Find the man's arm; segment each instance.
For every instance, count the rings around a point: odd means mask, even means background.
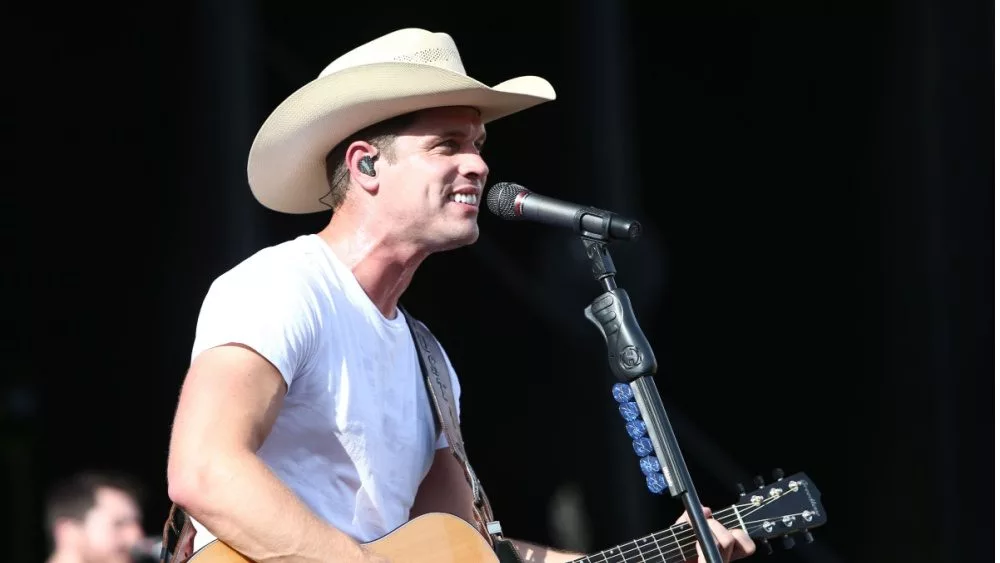
[[[473,503],[471,488],[466,480],[464,469],[448,448],[437,450],[430,469],[420,486],[410,514],[411,519],[423,514],[434,512],[448,513],[463,518],[474,526]],[[514,546],[525,563],[563,563],[582,557],[582,554],[572,554],[518,540],[508,538]]]
[[[245,556],[260,563],[308,563],[324,561],[374,561],[355,540],[322,521],[285,486],[255,454],[270,431],[282,403],[287,387],[277,369],[260,355],[243,346],[229,345],[212,348],[200,354],[192,364],[183,385],[171,434],[167,474],[169,497],[227,544]]]
[[[576,560],[584,556],[584,554],[561,551],[520,540],[506,538],[511,541],[521,558],[526,563],[564,563]]]

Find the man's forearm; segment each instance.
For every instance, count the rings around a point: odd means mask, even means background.
[[[563,563],[576,560],[586,555],[582,554],[556,550],[552,548],[542,546],[521,540],[507,538],[514,546],[524,563]]]
[[[361,562],[365,560],[363,548],[353,539],[319,519],[252,453],[241,455],[219,456],[190,474],[176,478],[182,483],[171,483],[171,497],[194,518],[227,544],[246,557],[260,563],[314,563],[329,561]]]

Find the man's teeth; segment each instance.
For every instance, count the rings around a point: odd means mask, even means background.
[[[455,194],[451,194],[450,198],[451,200],[459,203],[463,203],[471,205],[476,205],[478,200],[478,196],[471,194],[461,194],[457,193]]]

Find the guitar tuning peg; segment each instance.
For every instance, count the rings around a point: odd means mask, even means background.
[[[803,536],[807,544],[809,544],[813,543],[814,539],[813,534],[812,536],[811,531],[807,530],[803,533]]]
[[[786,549],[791,549],[795,544],[794,538],[788,535],[784,535],[782,538],[783,547]]]
[[[784,478],[784,471],[780,468],[775,468],[772,473],[773,476],[776,481],[780,480]]]
[[[763,488],[765,484],[764,478],[762,476],[758,475],[754,477],[754,483],[757,487],[758,488]]]
[[[742,483],[736,483],[736,487],[738,492],[741,497],[745,496],[746,492],[744,487]]]
[[[773,549],[767,539],[764,539],[760,540],[762,545],[763,545],[766,550],[767,555],[772,555],[773,553]]]

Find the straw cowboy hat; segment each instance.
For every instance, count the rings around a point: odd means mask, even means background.
[[[554,99],[556,94],[549,82],[537,76],[520,76],[490,87],[466,75],[457,47],[450,35],[418,29],[401,29],[375,39],[354,49],[333,61],[318,76],[285,99],[263,123],[252,144],[248,160],[248,178],[252,193],[262,205],[276,211],[295,214],[318,212],[329,208],[319,200],[330,191],[325,162],[330,150],[350,135],[372,124],[394,116],[425,108],[448,106],[470,106],[478,108],[485,123]]]

